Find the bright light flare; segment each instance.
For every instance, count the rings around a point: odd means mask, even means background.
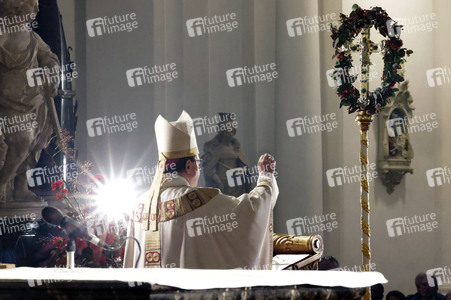
[[[108,181],[97,189],[97,194],[95,198],[96,199],[97,211],[99,213],[105,215],[110,219],[118,220],[124,218],[124,214],[130,214],[134,207],[137,201],[137,194],[134,189],[134,185],[129,181],[124,179],[119,179],[121,180]]]

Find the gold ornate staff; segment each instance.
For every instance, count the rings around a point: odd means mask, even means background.
[[[369,267],[371,262],[370,233],[370,204],[369,199],[368,168],[368,132],[372,119],[372,114],[366,111],[362,111],[356,116],[356,121],[359,123],[361,136],[360,159],[360,173],[361,179],[360,194],[361,216],[361,241],[362,263],[362,270],[369,271]],[[362,36],[360,49],[361,49],[361,98],[363,102],[368,101],[369,95],[369,82],[370,60],[369,56],[372,52],[376,52],[377,48],[370,40],[370,28],[364,28],[361,33]],[[370,300],[371,298],[371,291],[368,287],[363,299]]]
[[[361,240],[362,262],[362,269],[365,271],[370,271],[369,268],[371,261],[370,238],[370,208],[369,195],[368,172],[368,140],[367,133],[372,120],[372,116],[370,113],[361,111],[357,116],[355,120],[359,123],[361,136],[360,159],[361,168],[360,171],[361,180],[360,193],[361,217]],[[370,300],[371,298],[371,292],[368,287],[363,299]]]
[[[368,138],[367,134],[372,120],[372,114],[367,111],[361,111],[355,119],[359,123],[361,135],[360,162],[361,167],[360,170],[361,181],[360,192],[361,216],[361,241],[362,263],[362,270],[369,271],[369,267],[371,262],[370,235],[370,210],[369,195],[368,172]],[[366,106],[369,102],[369,92],[370,56],[371,53],[378,52],[379,48],[377,44],[373,43],[370,39],[370,26],[361,30],[361,40],[360,44],[349,44],[343,47],[345,51],[352,52],[360,52],[361,64],[361,96],[359,100],[362,104],[362,106]],[[368,288],[364,296],[365,300],[371,300],[371,290]]]
[[[405,56],[409,56],[413,51],[402,47],[403,43],[400,37],[400,26],[395,23],[381,7],[374,7],[369,10],[365,10],[354,4],[349,17],[341,15],[341,25],[337,27],[331,24],[333,44],[337,61],[332,77],[336,80],[339,74],[336,90],[340,98],[340,107],[348,106],[349,114],[359,110],[356,120],[359,124],[361,133],[361,146],[360,150],[361,176],[360,201],[361,207],[361,237],[362,267],[363,271],[369,271],[371,262],[370,235],[370,211],[368,174],[368,132],[372,119],[372,115],[380,111],[394,94],[397,90],[392,86],[405,80],[398,72],[405,61]],[[380,51],[383,55],[384,65],[381,87],[369,93],[370,59],[370,54]],[[346,74],[347,69],[352,68],[352,52],[360,53],[361,64],[360,93],[352,84],[355,80],[355,75]],[[370,29],[373,25],[385,39],[379,44],[373,43],[370,39]],[[353,44],[352,41],[359,32],[362,38],[359,43]],[[363,299],[370,300],[372,295],[368,287]]]

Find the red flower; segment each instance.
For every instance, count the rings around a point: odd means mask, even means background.
[[[91,243],[90,242],[89,247],[92,250],[93,254],[100,254],[102,252],[102,248],[99,247]]]
[[[343,90],[345,91],[342,91],[341,95],[342,97],[346,97],[350,94],[352,93],[348,90]]]
[[[115,242],[115,237],[112,233],[108,232],[106,232],[102,234],[101,239],[103,241],[108,245],[110,245]]]
[[[53,243],[53,247],[56,247],[54,248],[59,249],[67,245],[68,239],[67,237],[65,238],[64,239],[58,236],[59,237],[54,237],[52,241]]]
[[[62,190],[61,188],[61,193],[65,195],[66,197],[68,193],[68,190],[64,188]]]
[[[51,184],[51,188],[53,192],[54,191],[57,189],[61,188],[64,184],[65,183],[61,180],[59,180]]]
[[[64,198],[62,193],[58,192],[57,191],[56,196],[57,200],[63,200]]]
[[[403,44],[402,40],[389,40],[387,43],[392,50],[399,50],[403,45]]]
[[[53,246],[57,249],[60,249],[62,247],[63,243],[63,239],[60,237],[54,237],[52,241],[53,242]]]
[[[337,53],[337,59],[341,59],[342,57],[343,56],[339,53],[338,55]]]
[[[76,248],[79,249],[83,250],[84,249],[88,247],[86,240],[83,238],[76,238]]]

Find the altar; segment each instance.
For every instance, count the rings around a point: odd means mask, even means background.
[[[363,296],[366,287],[388,282],[380,272],[315,271],[305,271],[237,270],[220,270],[170,269],[104,269],[76,268],[71,270],[62,268],[14,268],[0,271],[0,299],[19,299],[18,295],[29,295],[29,299],[209,299],[353,299]]]

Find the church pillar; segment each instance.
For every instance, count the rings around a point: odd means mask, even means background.
[[[277,9],[276,48],[279,76],[275,93],[277,99],[275,113],[276,134],[275,143],[277,148],[276,155],[278,162],[280,195],[275,212],[276,231],[281,232],[287,231],[287,220],[306,216],[312,217],[323,213],[322,204],[323,195],[322,191],[323,177],[321,152],[322,146],[321,133],[311,133],[305,132],[301,135],[289,136],[287,126],[287,121],[294,118],[321,116],[321,75],[318,67],[320,63],[320,48],[319,37],[317,33],[306,33],[291,38],[288,34],[286,20],[307,16],[311,17],[318,14],[318,5],[316,1],[276,1]],[[303,235],[309,232],[302,232]]]
[[[344,227],[346,220],[344,217],[344,198],[343,189],[330,187],[325,174],[328,169],[332,169],[343,166],[343,150],[344,145],[351,146],[343,141],[343,119],[349,116],[339,108],[339,99],[336,94],[335,89],[329,86],[326,75],[326,71],[333,68],[334,62],[332,59],[334,52],[329,30],[319,36],[320,48],[320,74],[321,110],[323,114],[330,113],[336,114],[336,119],[339,125],[337,129],[322,135],[321,143],[322,167],[322,190],[323,194],[322,201],[324,214],[331,213],[336,213],[339,228],[329,232],[325,231],[323,235],[325,246],[325,255],[331,255],[338,259],[341,257],[342,249],[345,243],[343,242],[345,234]],[[342,5],[340,1],[319,0],[319,14],[322,15],[334,16],[334,20],[338,20]],[[355,129],[357,135],[357,123]]]
[[[451,85],[445,82],[442,86],[438,86],[431,88],[435,93],[429,99],[437,103],[435,111],[440,122],[439,130],[436,134],[435,144],[430,146],[435,148],[439,153],[435,167],[451,166],[451,161],[450,157],[451,149],[451,141],[449,131],[451,127],[451,120],[450,116],[451,108],[451,103],[448,98],[451,93]],[[437,216],[441,223],[437,231],[435,232],[436,236],[434,248],[436,252],[437,262],[436,267],[450,266],[451,248],[451,241],[448,230],[451,226],[451,201],[448,200],[451,193],[451,184],[445,184],[436,189],[437,193],[434,201],[437,213]],[[434,65],[431,67],[438,67],[451,66],[451,61],[449,57],[451,50],[451,42],[449,38],[449,30],[451,23],[448,13],[451,9],[451,3],[448,1],[441,1],[435,0],[433,6],[434,9],[440,22],[434,35],[434,44],[429,47],[426,47],[427,51],[434,51]],[[451,288],[449,283],[446,288]]]

